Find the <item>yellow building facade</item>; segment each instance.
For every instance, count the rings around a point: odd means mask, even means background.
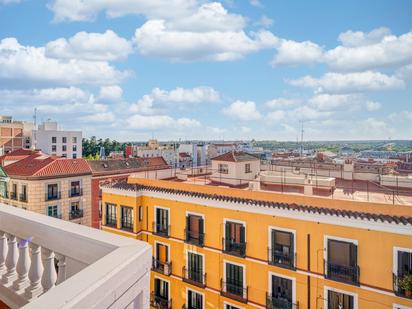
[[[412,309],[412,301],[407,284],[408,278],[412,279],[412,207],[345,201],[270,193],[157,180],[129,178],[128,183],[119,183],[103,189],[102,229],[111,232],[146,241],[153,246],[153,263],[151,285],[153,307],[194,309],[209,308],[240,309],[245,308],[390,309]]]

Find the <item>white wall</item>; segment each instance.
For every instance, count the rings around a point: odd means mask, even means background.
[[[73,158],[74,153],[78,159],[82,157],[82,131],[71,131],[41,130],[37,130],[33,132],[33,137],[36,141],[36,148],[47,154],[61,156],[66,153],[67,158]],[[65,144],[62,143],[62,137],[66,137],[67,141]],[[56,150],[54,153],[52,150],[52,145],[56,145]],[[56,137],[57,140],[55,144],[52,141],[52,137]],[[62,150],[62,145],[66,145],[66,151]],[[74,144],[72,140],[75,137],[78,140]],[[77,148],[76,151],[73,151],[73,147],[75,144]]]

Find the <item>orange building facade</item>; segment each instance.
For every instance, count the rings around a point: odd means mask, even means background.
[[[385,309],[389,308],[412,309],[412,300],[406,284],[412,273],[412,207],[366,203],[270,193],[157,180],[139,179],[130,177],[127,183],[119,183],[103,188],[102,229],[111,232],[146,241],[153,246],[153,257],[151,287],[152,294],[151,303],[154,308],[184,308],[188,309],[217,308],[232,309],[252,308]]]

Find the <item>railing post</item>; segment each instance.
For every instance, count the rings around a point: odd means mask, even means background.
[[[31,261],[30,268],[28,276],[30,281],[30,285],[25,289],[25,295],[28,300],[32,300],[38,296],[42,293],[41,278],[42,272],[43,274],[43,269],[41,261],[41,251],[40,246],[34,244],[30,244],[31,254]]]
[[[66,261],[65,256],[60,254],[56,254],[56,256],[58,260],[58,269],[56,285],[57,285],[63,282],[66,278]]]
[[[44,269],[43,274],[41,281],[44,291],[45,292],[54,287],[57,279],[56,269],[55,268],[54,259],[55,255],[54,252],[46,248],[42,248],[42,255],[43,265]]]
[[[2,231],[0,231],[0,276],[4,274],[6,270],[5,261],[6,261],[7,253],[7,239],[4,232]]]
[[[6,263],[7,270],[5,274],[4,274],[2,278],[2,282],[6,284],[13,282],[17,277],[16,266],[18,256],[17,249],[17,243],[15,235],[7,234],[8,238],[8,250],[5,265]]]
[[[28,246],[28,241],[24,239],[19,238],[19,243],[18,247],[19,252],[19,256],[17,264],[17,268],[16,268],[18,276],[18,279],[14,282],[13,287],[16,291],[19,291],[25,288],[29,285],[28,274],[30,263],[29,253]]]

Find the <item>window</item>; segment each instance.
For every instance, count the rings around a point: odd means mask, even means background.
[[[77,143],[77,137],[72,137],[72,142],[73,144]]]
[[[47,211],[48,216],[54,217],[57,218],[59,217],[58,208],[58,206],[56,205],[52,206],[48,206]]]
[[[63,152],[67,151],[67,146],[66,145],[62,145],[62,151],[65,151]]]
[[[187,268],[184,268],[184,273],[183,275],[184,281],[195,284],[196,285],[204,285],[205,283],[205,279],[203,271],[203,255],[192,252],[188,252],[187,257]]]
[[[246,163],[248,164],[245,164],[245,173],[251,173],[251,167],[250,163]]]
[[[218,164],[218,172],[222,174],[228,174],[228,165],[226,164]]]
[[[72,147],[72,151],[75,152],[77,151],[77,145],[73,145]]]
[[[14,200],[17,200],[17,185],[18,184],[14,183],[12,185],[12,191],[10,193],[10,198]]]
[[[72,156],[73,159],[76,159],[77,158],[77,154],[75,153],[73,153]]]
[[[64,152],[61,156],[64,158],[67,158],[67,154],[65,153]]]
[[[194,291],[190,290],[187,290],[187,309],[202,309],[203,307],[203,295]]]
[[[293,282],[291,279],[280,277],[275,275],[271,275],[270,286],[271,287],[270,292],[268,296],[267,303],[267,308],[277,308],[292,309],[294,308],[293,299]]]
[[[288,268],[293,268],[295,264],[294,257],[295,257],[294,248],[294,234],[291,232],[272,229],[270,235],[271,233],[271,239],[269,253],[269,262],[270,264]]]
[[[342,293],[330,290],[328,290],[328,293],[327,298],[328,304],[327,308],[330,309],[355,309],[354,304],[354,297],[351,295],[349,295]]]
[[[154,307],[159,308],[168,308],[169,302],[169,283],[166,281],[155,277],[154,282],[154,296],[153,303]]]
[[[356,284],[359,282],[358,277],[359,272],[357,262],[357,245],[351,242],[344,241],[332,239],[327,239],[327,253],[326,270],[327,272],[326,277],[333,280],[340,281],[347,283],[352,283]]]
[[[156,220],[154,228],[154,232],[159,235],[168,237],[169,235],[169,229],[168,220],[169,213],[168,209],[159,208],[155,208],[156,216],[155,215]]]
[[[156,242],[155,245],[155,257],[153,260],[152,266],[153,270],[154,270],[165,275],[170,275],[171,273],[171,264],[169,261],[169,247],[165,244],[161,244],[163,243]]]
[[[223,292],[226,296],[231,297],[238,300],[247,299],[246,290],[243,285],[244,283],[243,266],[237,265],[231,263],[225,262],[225,280],[222,285]]]
[[[60,197],[60,192],[58,190],[58,184],[48,184],[47,187],[46,200],[50,200],[59,199]]]
[[[133,230],[133,224],[134,220],[133,209],[132,207],[128,207],[122,206],[121,209],[121,228],[131,230]]]
[[[52,152],[56,152],[57,150],[57,149],[56,145],[52,145]]]
[[[70,211],[69,216],[70,220],[81,218],[83,217],[83,211],[80,207],[80,202],[78,201],[73,201],[75,202],[71,202],[70,207]]]
[[[225,229],[224,250],[225,252],[231,254],[244,257],[246,256],[245,228],[243,224],[227,221],[225,224]]]
[[[52,137],[52,142],[53,144],[57,143],[57,137]]]
[[[117,227],[116,210],[116,205],[112,204],[106,203],[106,225]]]
[[[143,219],[143,206],[139,206],[139,221],[140,223]]]
[[[186,218],[186,242],[198,245],[203,246],[204,242],[204,221],[202,217],[201,216],[189,214]]]
[[[0,196],[4,198],[8,198],[8,195],[7,182],[3,181],[0,181]]]
[[[19,200],[23,202],[27,202],[27,197],[28,199],[27,192],[27,185],[22,185],[21,187],[21,191]]]
[[[412,275],[412,249],[407,249],[395,248],[395,267],[393,276],[394,280],[393,284],[394,286],[394,291],[396,295],[404,297],[412,298],[402,287],[402,280],[407,276]]]
[[[80,181],[72,181],[71,184],[69,194],[69,196],[73,197],[74,196],[80,196],[81,194],[81,190]]]
[[[62,143],[65,143],[63,144],[67,143],[67,137],[62,137]]]

